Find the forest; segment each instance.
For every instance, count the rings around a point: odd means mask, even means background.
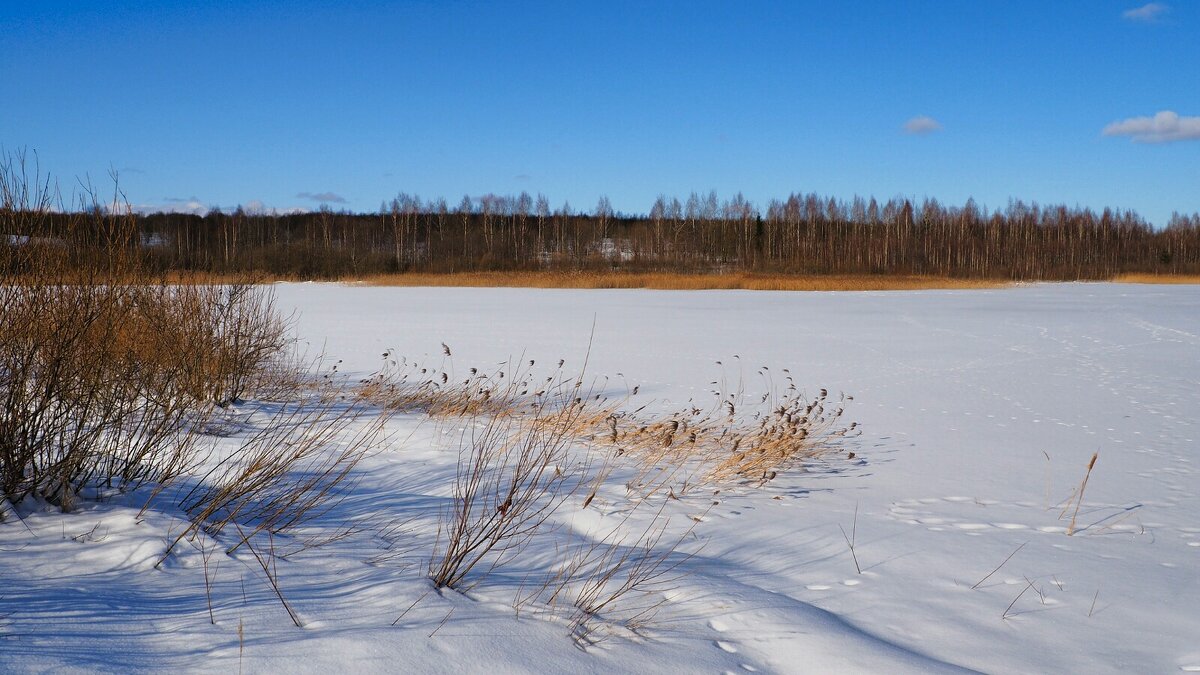
[[[463,197],[457,206],[402,193],[372,213],[337,212],[325,206],[311,212],[283,214],[213,209],[203,216],[179,213],[136,213],[118,197],[106,201],[89,192],[74,210],[59,207],[47,179],[30,179],[11,165],[4,175],[0,211],[0,263],[10,265],[29,257],[30,249],[63,247],[76,257],[118,246],[136,248],[149,266],[159,272],[246,273],[297,279],[339,279],[383,274],[536,271],[658,272],[687,274],[740,273],[787,275],[904,275],[1007,280],[1099,280],[1123,274],[1200,274],[1200,214],[1175,214],[1164,228],[1155,228],[1134,211],[1030,204],[1012,199],[1003,209],[987,210],[969,199],[962,207],[896,197],[885,202],[857,197],[849,201],[798,192],[769,202],[764,211],[739,194],[723,201],[715,192],[690,195],[685,201],[660,195],[646,214],[620,214],[604,196],[590,212],[573,211],[569,203],[552,210],[545,195]]]

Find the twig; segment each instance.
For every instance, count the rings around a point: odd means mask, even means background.
[[[1043,454],[1047,460],[1045,475],[1045,507],[1048,511],[1051,507],[1049,500],[1051,491],[1051,476],[1050,469],[1051,459],[1048,453],[1043,450]]]
[[[297,628],[304,628],[303,623],[285,598],[278,583],[278,574],[275,565],[275,559],[273,535],[268,531],[268,550],[265,557],[258,549],[254,547],[236,522],[232,522],[240,535],[244,537],[243,541],[263,570],[268,582]]]
[[[211,624],[215,626],[215,618],[212,601],[212,588],[216,574],[219,569],[220,562],[219,560],[210,575],[209,563],[211,555],[216,547],[215,541],[212,547],[205,546],[204,541],[198,538],[197,543],[201,553],[207,606]]]
[[[858,574],[863,574],[857,558],[855,548],[856,537],[857,515],[859,506],[857,502],[856,503],[851,535],[848,538],[843,528],[839,523],[839,528],[841,531],[850,551]]]
[[[1002,615],[1002,620],[1006,620],[1009,616],[1009,612],[1019,599],[1033,586],[1033,582],[1029,581],[1026,587],[1013,600],[1008,606]]]
[[[971,587],[972,591],[976,588],[1002,568],[1013,556],[1025,546],[1027,542],[1020,545],[995,568]]]
[[[432,592],[432,589],[428,590],[414,601],[411,605],[394,620],[391,625],[394,626],[410,611],[431,592]]]
[[[1088,615],[1089,619],[1093,613],[1097,599],[1098,599],[1099,590],[1098,588],[1094,595],[1093,600],[1089,609]]]
[[[243,672],[244,639],[244,630],[243,621],[240,616],[237,631],[239,646],[239,675]]]
[[[1046,604],[1045,599],[1045,595],[1036,585],[1032,585],[1033,583],[1028,577],[1024,577],[1032,586],[1034,591],[1038,594],[1041,604],[1044,605]]]
[[[455,607],[451,607],[451,608],[447,614],[433,631],[429,635],[428,637],[431,638],[443,627],[453,613]]]

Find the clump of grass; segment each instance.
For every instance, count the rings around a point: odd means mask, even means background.
[[[693,405],[658,417],[636,412],[610,414],[602,418],[590,418],[589,438],[613,448],[616,454],[638,464],[642,469],[631,485],[649,494],[677,483],[680,494],[704,485],[733,485],[761,486],[802,462],[819,457],[837,447],[843,440],[859,433],[857,422],[841,423],[846,404],[854,398],[843,395],[833,399],[826,388],[810,399],[793,387],[777,395],[763,395],[757,407],[743,402],[737,393],[719,396],[716,405],[705,409]]]
[[[761,484],[774,479],[779,471],[789,468],[800,461],[817,457],[836,445],[840,440],[857,432],[857,422],[852,422],[845,426],[839,426],[847,402],[854,399],[842,395],[832,400],[827,389],[821,389],[812,400],[794,392],[787,395],[755,424],[745,428],[731,427],[729,431],[729,455],[710,470],[706,478],[711,482],[756,481]],[[737,415],[731,405],[730,416]]]
[[[395,354],[391,349],[382,353],[382,365],[378,370],[358,383],[355,392],[357,396],[380,407],[401,412],[418,412],[437,418],[525,415],[542,411],[556,396],[561,397],[565,385],[577,381],[567,376],[562,359],[546,376],[535,370],[536,360],[509,360],[490,369],[474,367],[468,368],[465,373],[456,373],[451,348],[443,342],[440,362],[436,364],[423,364]]]
[[[618,396],[596,391],[576,397],[582,405],[571,409],[567,427],[557,430],[565,438],[606,449],[605,467],[617,462],[638,466],[640,472],[629,484],[646,495],[677,484],[680,492],[708,484],[764,485],[799,463],[820,457],[859,433],[857,422],[842,422],[846,406],[854,398],[843,394],[835,397],[824,387],[811,397],[799,390],[786,368],[786,388],[772,387],[756,401],[747,401],[741,386],[730,392],[716,391],[715,402],[705,407],[692,404],[662,413],[644,405],[630,409],[639,393],[636,385]],[[568,377],[561,361],[548,376],[535,375],[535,360],[508,361],[492,371],[471,367],[465,377],[455,374],[452,352],[443,342],[441,362],[429,366],[384,351],[382,368],[359,383],[357,395],[381,407],[408,412],[422,412],[437,418],[522,418],[531,426],[560,425],[565,383],[581,384],[581,377]],[[608,472],[598,473],[589,497]],[[547,416],[550,407],[559,411]]]

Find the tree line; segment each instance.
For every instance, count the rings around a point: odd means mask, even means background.
[[[336,212],[324,206],[315,212],[286,214],[212,210],[205,216],[178,213],[120,214],[137,231],[131,242],[157,270],[219,273],[257,273],[313,279],[410,272],[536,271],[739,272],[774,274],[886,274],[1034,280],[1104,279],[1125,273],[1200,274],[1200,214],[1175,214],[1165,228],[1156,229],[1133,211],[1029,204],[1016,200],[991,211],[970,200],[960,206],[897,197],[884,202],[858,197],[848,201],[797,192],[759,209],[740,194],[723,200],[713,191],[681,200],[660,195],[645,215],[617,214],[605,197],[588,213],[575,212],[568,203],[553,210],[544,195],[464,197],[457,206],[402,193],[373,213]],[[85,218],[51,209],[19,217],[9,213],[0,247],[59,241],[105,243],[104,217]]]

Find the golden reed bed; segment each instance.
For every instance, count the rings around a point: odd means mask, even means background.
[[[538,288],[705,290],[861,291],[947,289],[980,289],[1005,287],[1017,282],[1003,279],[963,279],[929,276],[875,275],[783,275],[739,273],[709,274],[599,272],[524,272],[413,273],[372,275],[322,280],[357,285],[409,287],[515,287]],[[303,281],[297,278],[258,274],[246,276],[199,273],[172,273],[166,280],[177,283],[226,283],[235,282],[266,283],[278,281]],[[1111,282],[1138,284],[1200,284],[1200,275],[1123,274],[1113,278]]]
[[[420,273],[370,276],[357,280],[346,280],[368,285],[389,286],[533,287],[538,288],[632,289],[695,290],[735,289],[744,290],[789,290],[793,291],[874,290],[963,289],[1003,287],[1011,282],[1000,280],[975,280],[912,276],[862,276],[840,275],[799,276],[734,273],[719,274],[555,272],[474,272],[454,274],[430,274]]]
[[[1112,281],[1121,283],[1144,284],[1200,284],[1200,275],[1166,275],[1144,274],[1125,274],[1117,276]]]

